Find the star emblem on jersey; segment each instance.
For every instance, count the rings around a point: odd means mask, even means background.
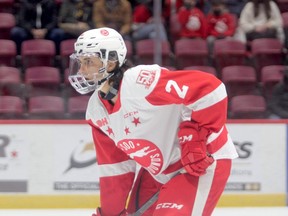
[[[114,135],[112,128],[108,126],[107,130],[106,130],[109,135]]]
[[[125,130],[126,135],[130,133],[131,133],[128,127],[125,127],[124,132]]]
[[[139,119],[139,116],[138,118],[134,117],[133,121],[131,122],[134,123],[137,128],[137,125],[141,123]]]

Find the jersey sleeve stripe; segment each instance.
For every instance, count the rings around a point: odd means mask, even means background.
[[[217,103],[227,97],[225,86],[222,82],[216,89],[204,96],[200,98],[200,99],[189,105],[187,106],[191,109],[195,111],[198,111],[204,109],[213,105]]]
[[[135,161],[131,160],[127,160],[122,162],[111,164],[105,164],[99,165],[99,173],[100,177],[107,177],[116,176],[124,174],[131,172],[135,173],[136,169],[136,165]]]
[[[226,144],[228,139],[228,132],[225,126],[224,125],[224,129],[223,127],[222,130],[218,133],[216,134],[219,135],[212,140],[214,141],[209,140],[210,138],[209,136],[208,140],[207,149],[210,154],[212,154],[216,152]],[[214,135],[215,134],[211,135],[214,136]]]

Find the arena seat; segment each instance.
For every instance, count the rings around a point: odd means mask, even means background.
[[[11,30],[16,24],[16,19],[14,15],[15,14],[10,13],[0,12],[0,21],[1,19],[0,26],[0,39],[10,39],[10,34]],[[0,9],[1,7],[1,0],[0,2]]]
[[[283,65],[270,65],[262,68],[261,73],[261,79],[263,94],[267,100],[269,99],[272,93],[274,87],[277,83],[283,79],[284,75],[284,70],[287,70],[287,66]]]
[[[85,119],[85,115],[87,106],[90,96],[86,95],[82,95],[80,96],[73,96],[68,98],[67,107],[68,118],[73,119]]]
[[[213,50],[213,55],[215,66],[220,72],[224,67],[228,66],[237,65],[246,65],[247,63],[247,57],[246,44],[238,40],[225,39],[221,39],[219,40],[215,40]]]
[[[238,95],[231,98],[229,112],[229,118],[238,119],[254,119],[267,118],[267,107],[266,102],[264,97],[260,95]]]
[[[200,39],[180,39],[175,42],[175,58],[176,66],[179,70],[192,65],[208,65],[209,60],[209,56],[207,44],[206,40]]]
[[[69,39],[61,41],[60,46],[60,61],[62,69],[65,70],[65,68],[69,67],[69,59],[70,55],[74,52],[74,44],[76,41],[76,39]]]
[[[261,39],[256,39],[251,42],[251,58],[257,73],[257,80],[260,81],[261,79],[261,71],[264,66],[273,65],[282,65],[284,62],[284,57],[283,48],[284,48],[280,41],[281,40],[270,38],[259,38]]]
[[[28,67],[25,71],[25,75],[24,81],[26,88],[26,97],[38,96],[43,95],[49,95],[60,96],[62,95],[61,88],[61,80],[60,73],[59,69],[55,67],[43,66],[37,66],[33,67]]]
[[[54,60],[56,52],[55,45],[53,41],[45,39],[30,39],[32,40],[27,40],[22,42],[21,49],[22,66],[25,68],[29,67],[38,66],[54,66]]]
[[[192,66],[184,67],[183,70],[198,70],[212,74],[217,77],[217,70],[212,66],[206,66],[200,65],[202,66]]]
[[[221,74],[222,80],[226,87],[228,96],[230,98],[237,95],[253,94],[257,94],[257,82],[256,73],[255,69],[251,66],[248,66],[241,65],[237,66],[227,66],[222,69]]]
[[[62,97],[54,96],[37,96],[33,97],[28,98],[28,118],[31,119],[64,119],[66,118],[65,113],[65,102],[63,98]]]
[[[1,0],[0,3],[0,12],[9,13],[13,14],[14,12],[15,0]]]
[[[4,39],[0,39],[0,66],[4,65],[5,66],[16,66],[16,60],[17,54],[16,45],[14,41],[12,40]]]
[[[155,39],[146,39],[144,40],[140,40],[136,42],[135,46],[136,58],[138,59],[134,60],[139,64],[155,64],[154,57]],[[169,41],[162,41],[161,47],[162,49],[161,53],[162,57],[162,64],[160,65],[173,66],[172,59],[172,54],[170,45]]]
[[[24,90],[22,81],[21,77],[21,73],[19,69],[15,67],[4,66],[0,66],[0,95],[5,96],[17,96],[21,98],[25,97],[24,96],[23,91]]]
[[[20,97],[14,96],[0,96],[0,118],[3,119],[20,119],[25,118],[24,103],[24,102]]]

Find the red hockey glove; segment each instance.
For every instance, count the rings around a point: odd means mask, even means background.
[[[179,141],[181,148],[181,160],[184,167],[187,172],[192,175],[196,176],[200,176],[206,173],[206,170],[214,161],[213,157],[207,153],[206,148],[206,143],[208,132],[205,128],[200,128],[197,123],[194,123],[189,121],[185,121],[180,124],[178,134]]]
[[[101,214],[101,208],[99,207],[96,209],[96,213],[93,213],[92,216],[103,216],[105,215]],[[126,210],[124,210],[118,215],[121,216],[128,216],[128,214]]]

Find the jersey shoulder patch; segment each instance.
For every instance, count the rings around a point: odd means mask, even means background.
[[[156,84],[160,76],[161,68],[161,67],[155,64],[156,65],[139,65],[128,70],[124,73],[124,75],[122,83],[121,93],[124,93],[128,95],[132,95],[136,94],[140,96],[141,95],[143,96],[148,94],[152,91]],[[126,92],[129,91],[129,93]]]

